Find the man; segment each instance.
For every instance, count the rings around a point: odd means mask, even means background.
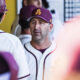
[[[30,27],[30,31],[31,31],[32,38],[31,42],[30,42],[26,44],[25,43],[26,54],[28,58],[29,63],[28,61],[30,72],[31,75],[29,76],[29,80],[43,80],[45,75],[45,73],[50,66],[51,65],[46,63],[50,60],[51,53],[54,51],[55,45],[55,44],[53,45],[49,39],[49,33],[51,30],[53,26],[52,22],[52,18],[51,14],[47,9],[41,8],[37,8],[32,11],[32,16],[29,18],[28,19]]]
[[[15,36],[5,32],[1,30],[0,31],[0,51],[4,52],[2,51],[4,51],[12,53],[11,54],[14,58],[19,67],[19,72],[17,78],[23,80],[27,80],[27,75],[28,77],[29,73],[27,65],[27,61],[25,56],[25,52],[23,47],[19,39]],[[0,0],[0,20],[2,21],[6,12],[7,9],[6,8],[5,0]]]
[[[19,19],[19,23],[21,27],[21,36],[20,34],[19,38],[24,46],[25,42],[26,43],[31,41],[31,35],[29,23],[27,20],[31,15],[33,9],[37,8],[36,7],[32,5],[28,5],[28,6],[23,7],[20,12]]]
[[[19,36],[21,32],[21,27],[18,23],[19,19],[19,15],[17,15],[17,17],[13,24],[12,23],[11,33],[17,36]],[[42,0],[22,0],[22,7],[30,5],[33,5],[37,7],[42,7]]]

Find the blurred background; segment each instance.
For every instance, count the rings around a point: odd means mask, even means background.
[[[53,17],[57,18],[58,19],[59,19],[63,24],[65,20],[66,21],[75,16],[80,15],[80,0],[42,0],[44,5],[45,5],[45,7],[49,9],[53,15]],[[17,15],[18,14],[19,14],[20,9],[22,6],[22,0],[6,0],[8,12],[7,10],[5,19],[1,25],[0,23],[0,29],[1,29],[7,32],[10,32],[12,24],[13,24],[13,22],[15,19]],[[6,27],[7,25],[7,29]]]

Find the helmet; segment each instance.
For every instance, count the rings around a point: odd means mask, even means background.
[[[6,4],[5,0],[0,0],[0,13],[2,13],[8,10],[6,8]]]

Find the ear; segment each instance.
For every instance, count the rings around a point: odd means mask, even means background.
[[[51,32],[52,28],[53,28],[53,24],[50,24],[49,32]]]

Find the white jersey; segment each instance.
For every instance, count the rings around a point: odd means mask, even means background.
[[[16,61],[18,65],[19,69],[18,76],[18,78],[21,78],[21,80],[27,80],[26,76],[30,75],[29,74],[29,71],[27,66],[27,62],[24,49],[19,39],[15,36],[11,34],[7,33],[4,32],[0,30],[0,51],[5,51],[10,52]],[[24,77],[25,77],[25,78],[24,79]]]
[[[20,35],[19,38],[24,46],[25,42],[26,43],[31,41],[31,35],[25,34],[27,35]]]
[[[45,72],[50,65],[51,64],[47,64],[46,66],[46,64],[48,61],[48,59],[52,52],[55,48],[55,44],[53,44],[48,48],[46,49],[44,53],[41,52],[33,47],[32,46],[30,43],[27,43],[26,45],[25,43],[26,55],[28,58],[27,57],[28,61],[30,73],[30,76],[28,77],[29,79],[27,80],[43,80],[42,77],[43,77]],[[48,66],[47,67],[47,68],[44,67]]]

